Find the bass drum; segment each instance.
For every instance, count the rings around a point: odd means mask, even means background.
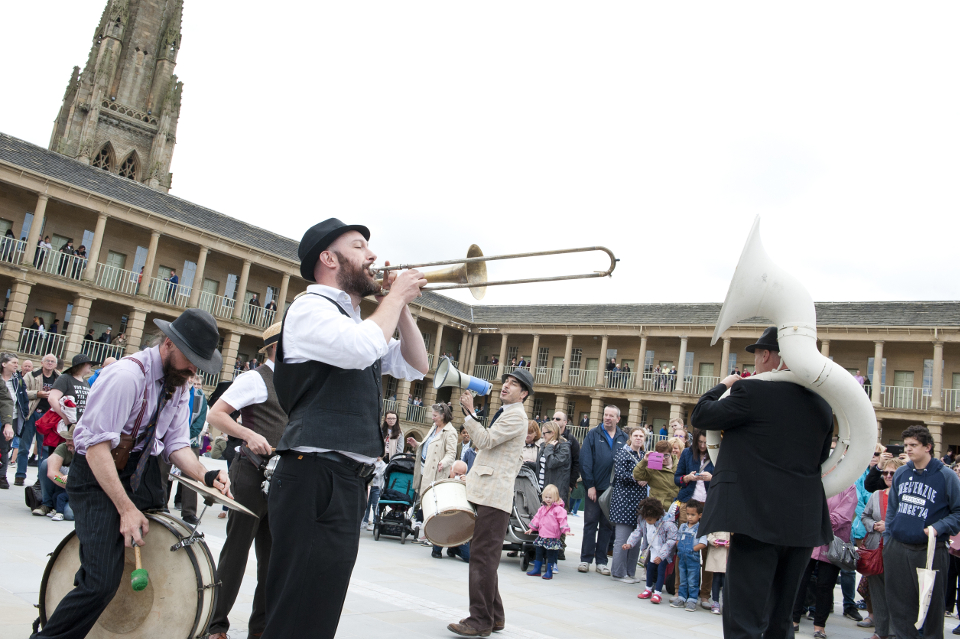
[[[204,637],[212,614],[218,587],[215,583],[215,562],[202,538],[173,552],[170,548],[191,535],[190,528],[179,519],[163,513],[145,514],[150,522],[150,529],[141,552],[142,566],[149,574],[149,583],[143,591],[135,592],[131,586],[131,573],[135,568],[134,550],[126,548],[124,572],[116,594],[88,635],[87,639],[128,639],[164,637],[190,639]],[[41,584],[39,612],[42,627],[61,601],[74,587],[75,574],[80,567],[79,542],[74,531],[70,533],[53,552],[46,567]]]
[[[473,506],[467,499],[465,482],[455,479],[446,479],[434,482],[423,495],[421,501],[424,518],[423,531],[428,540],[441,547],[452,547],[461,545],[471,540],[474,532],[476,512]]]

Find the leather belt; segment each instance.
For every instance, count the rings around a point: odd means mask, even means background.
[[[374,474],[375,468],[374,464],[366,464],[352,459],[339,453],[331,451],[325,452],[317,452],[305,453],[293,450],[289,450],[282,453],[286,455],[307,455],[334,462],[345,466],[361,478],[367,478]]]

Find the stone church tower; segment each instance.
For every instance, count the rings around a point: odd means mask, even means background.
[[[173,73],[181,40],[182,0],[109,0],[98,25],[84,70],[74,66],[53,131],[49,149],[165,192],[169,191],[172,179],[170,169],[181,102],[182,84]]]

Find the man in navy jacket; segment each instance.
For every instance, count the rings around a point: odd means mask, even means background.
[[[613,527],[599,507],[598,498],[610,484],[610,476],[616,452],[626,444],[627,438],[625,434],[617,425],[620,419],[620,408],[611,405],[604,408],[602,425],[587,432],[580,450],[580,470],[587,496],[585,503],[583,539],[579,572],[588,572],[590,564],[596,560],[596,572],[609,576],[610,571],[607,565],[607,551],[613,531]]]

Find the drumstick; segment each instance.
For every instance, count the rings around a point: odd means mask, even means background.
[[[131,581],[132,589],[137,592],[144,590],[147,586],[149,582],[148,572],[142,568],[141,555],[139,544],[134,546],[136,569],[131,574]]]

